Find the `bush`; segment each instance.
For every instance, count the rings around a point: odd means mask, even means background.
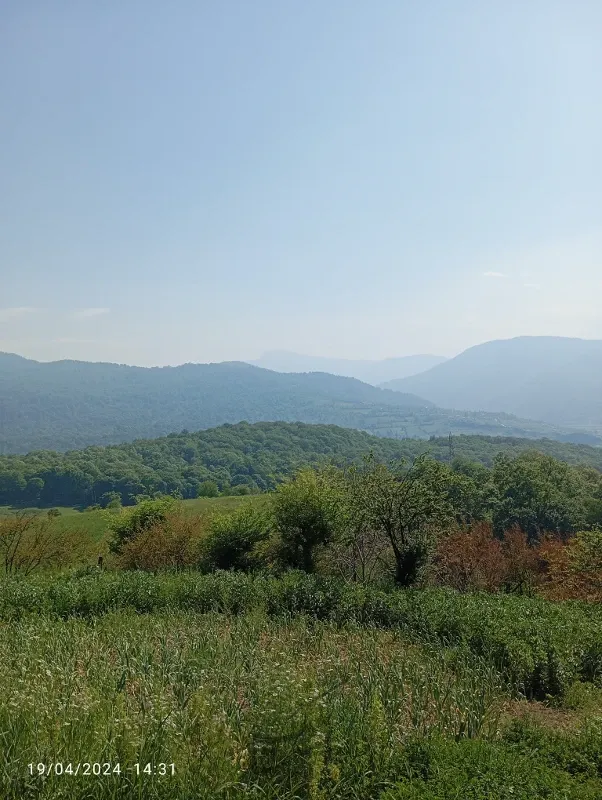
[[[103,494],[100,500],[100,505],[104,508],[114,509],[122,507],[122,498],[120,493],[115,491],[111,491]]]
[[[460,591],[487,591],[492,592],[503,590],[519,594],[532,594],[534,587],[541,582],[541,560],[538,547],[529,545],[526,534],[517,527],[505,533],[502,539],[497,538],[490,523],[478,522],[465,531],[456,531],[442,538],[438,545],[430,577],[436,583],[454,588]]]
[[[477,590],[496,591],[503,585],[506,574],[506,565],[501,543],[493,534],[492,526],[487,523],[478,523],[466,531],[457,531],[447,535],[439,542],[435,556],[432,574],[435,581],[440,584],[449,586],[461,591]]]
[[[308,469],[298,471],[293,479],[279,485],[271,500],[277,529],[281,537],[283,558],[290,567],[302,569],[310,574],[315,569],[315,551],[318,545],[328,544],[337,529],[338,495],[335,487],[327,474]]]
[[[89,556],[90,539],[84,531],[64,529],[55,525],[56,515],[41,515],[22,513],[0,518],[0,561],[3,571],[7,574],[18,574],[27,575],[37,570],[60,567]]]
[[[140,500],[135,507],[121,513],[116,517],[112,517],[109,522],[109,527],[113,534],[113,538],[109,546],[113,552],[119,553],[127,541],[135,535],[153,527],[158,523],[165,522],[168,516],[176,511],[178,506],[176,499],[170,496],[164,496],[154,499],[145,498]]]
[[[268,539],[274,528],[272,517],[268,509],[246,504],[232,512],[216,514],[210,522],[210,530],[203,547],[203,565],[210,570],[248,570],[261,565],[262,561],[257,546]]]
[[[207,497],[211,498],[218,497],[220,493],[218,486],[216,482],[211,480],[206,480],[199,485],[197,493],[197,497]]]
[[[250,486],[245,484],[240,484],[235,486],[230,487],[228,494],[232,496],[246,496],[252,494],[252,490]]]
[[[179,513],[173,513],[141,530],[124,541],[116,560],[116,565],[123,569],[136,569],[154,571],[165,569],[179,570],[197,566],[200,562],[202,541],[205,531],[205,526],[202,518],[188,518]]]
[[[574,599],[602,603],[602,530],[590,530],[576,533],[566,544],[548,537],[542,543],[540,550],[541,558],[545,566],[545,580],[541,593],[549,599],[556,600]]]

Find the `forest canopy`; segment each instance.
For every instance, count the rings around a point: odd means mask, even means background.
[[[175,493],[184,498],[234,493],[252,493],[270,490],[302,466],[317,466],[331,462],[340,465],[359,463],[369,452],[382,463],[403,459],[410,461],[427,451],[436,459],[454,465],[457,471],[473,472],[477,463],[490,468],[501,453],[511,457],[535,450],[576,467],[580,474],[599,475],[602,470],[602,449],[583,445],[564,444],[556,441],[476,436],[443,437],[426,440],[393,440],[331,425],[311,425],[302,423],[264,422],[252,424],[243,422],[193,433],[186,431],[160,438],[104,447],[94,446],[65,453],[43,451],[0,457],[0,505],[29,506],[86,506],[98,503],[105,505],[116,500],[124,504],[133,504],[136,496]]]

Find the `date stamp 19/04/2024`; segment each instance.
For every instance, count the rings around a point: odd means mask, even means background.
[[[120,763],[100,762],[49,762],[45,763],[31,763],[27,765],[28,773],[32,776],[46,777],[55,776],[78,776],[103,777],[127,775],[134,776],[174,776],[176,771],[175,764],[162,762],[154,763],[135,763],[127,766]]]

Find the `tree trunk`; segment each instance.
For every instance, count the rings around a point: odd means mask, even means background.
[[[313,550],[310,544],[305,542],[302,546],[302,556],[303,570],[308,573],[313,573],[314,569],[313,554]]]

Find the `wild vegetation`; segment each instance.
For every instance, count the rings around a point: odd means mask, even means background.
[[[214,575],[125,572],[4,581],[1,585],[0,617],[10,623],[0,626],[0,677],[3,760],[0,780],[3,798],[223,798],[376,798],[533,800],[540,798],[598,798],[602,789],[602,715],[600,616],[592,607],[501,595],[462,595],[449,590],[384,590],[298,573],[275,578],[221,572]],[[102,775],[83,774],[86,764],[99,765]],[[144,774],[145,764],[152,764],[154,774]]]
[[[142,440],[118,446],[88,448],[63,454],[50,451],[0,457],[0,505],[31,506],[71,506],[108,505],[115,500],[129,505],[138,494],[178,493],[184,498],[271,490],[302,465],[316,466],[333,461],[339,465],[361,462],[362,456],[372,452],[379,461],[386,462],[401,458],[412,460],[426,451],[438,460],[449,463],[455,459],[479,462],[490,467],[499,454],[517,455],[533,449],[568,463],[602,469],[602,448],[559,443],[555,441],[473,436],[443,437],[425,441],[410,439],[394,440],[334,426],[276,422],[241,423],[193,433],[184,432],[153,440]]]
[[[0,546],[6,558],[0,583],[0,735],[2,739],[1,796],[8,798],[229,798],[405,800],[599,798],[602,791],[602,473],[592,467],[571,465],[537,452],[496,456],[491,467],[456,456],[449,464],[424,453],[406,462],[358,456],[350,438],[348,459],[298,468],[269,493],[185,501],[173,495],[143,493],[127,508],[116,491],[104,497],[104,509],[68,515],[57,510],[9,513],[0,518]],[[92,551],[78,551],[91,536],[64,521],[99,518],[106,524]],[[222,487],[204,475],[204,494]],[[93,563],[101,541],[104,546],[102,568]]]

